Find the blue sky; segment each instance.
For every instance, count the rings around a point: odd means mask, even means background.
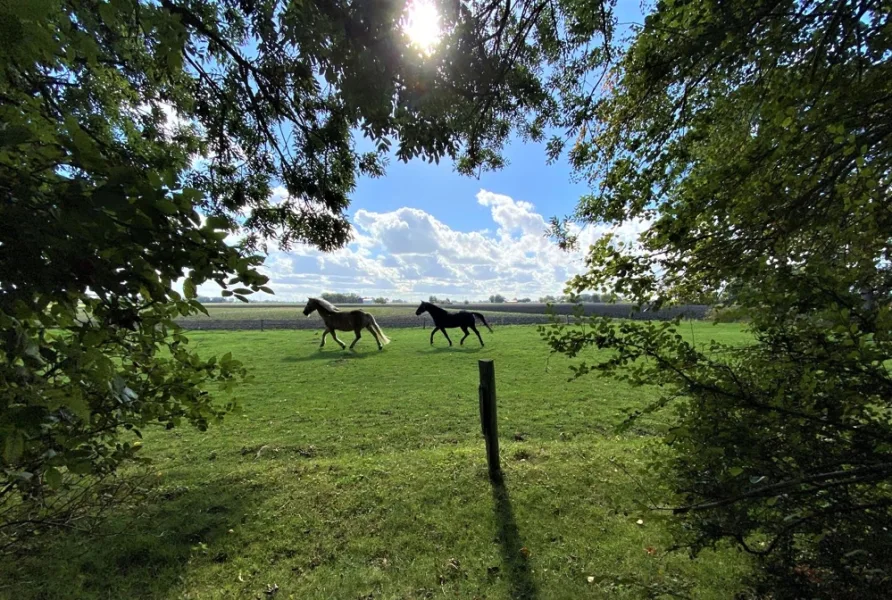
[[[478,179],[459,175],[449,161],[433,164],[417,161],[405,163],[392,160],[383,179],[361,178],[353,195],[349,215],[355,238],[347,247],[327,255],[309,247],[298,247],[289,252],[271,251],[263,268],[279,300],[298,301],[326,291],[353,292],[366,296],[380,296],[414,301],[432,295],[459,300],[483,299],[494,293],[536,299],[547,294],[561,294],[565,281],[583,269],[584,252],[563,253],[544,237],[548,218],[570,215],[587,186],[573,182],[565,159],[547,166],[544,145],[515,141],[505,151],[509,164],[501,171],[485,173]],[[631,222],[616,230],[594,225],[579,231],[583,249],[609,230],[631,243],[647,223]],[[626,23],[642,21],[637,1],[619,0],[616,12],[622,30],[628,31]],[[213,286],[202,286],[201,293],[217,295]],[[284,188],[275,192],[284,196]]]
[[[519,139],[508,147],[506,154],[510,164],[500,171],[485,173],[478,179],[457,174],[450,162],[442,162],[438,165],[419,161],[406,163],[391,161],[386,177],[377,179],[364,178],[359,182],[350,207],[351,215],[362,209],[373,211],[389,211],[408,206],[426,211],[456,230],[469,231],[481,229],[481,224],[490,224],[490,211],[478,203],[475,197],[480,189],[492,190],[519,200],[531,201],[548,217],[553,215],[564,216],[572,212],[579,197],[586,192],[587,186],[571,183],[571,171],[565,160],[547,166],[544,144],[525,144]]]

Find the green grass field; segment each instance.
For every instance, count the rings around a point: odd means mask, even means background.
[[[145,446],[157,492],[149,502],[113,513],[95,536],[71,533],[46,537],[40,554],[0,566],[0,596],[14,598],[298,598],[302,599],[517,598],[555,599],[663,597],[652,590],[668,588],[687,598],[731,599],[750,567],[741,555],[728,549],[705,553],[695,560],[666,550],[670,539],[658,516],[635,503],[661,486],[655,475],[646,471],[642,451],[661,424],[657,419],[622,437],[613,432],[625,408],[644,404],[653,392],[594,377],[567,383],[566,360],[549,356],[534,327],[506,327],[483,333],[488,346],[446,347],[441,337],[432,349],[423,330],[393,330],[393,343],[379,353],[365,337],[352,354],[332,345],[318,351],[319,332],[210,332],[189,334],[202,353],[231,352],[250,366],[257,379],[237,390],[243,411],[204,433],[188,429],[146,432]],[[504,489],[494,491],[487,477],[477,398],[477,358],[495,359]],[[684,326],[699,340],[744,341],[740,326],[697,324]]]

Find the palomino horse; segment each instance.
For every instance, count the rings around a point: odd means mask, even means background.
[[[431,346],[433,343],[433,336],[439,329],[452,347],[452,342],[446,332],[446,328],[461,328],[465,335],[461,338],[460,342],[461,346],[469,334],[468,329],[473,330],[480,342],[481,346],[485,346],[476,325],[475,316],[492,332],[491,328],[486,322],[484,317],[481,313],[468,311],[450,312],[429,302],[422,301],[415,314],[420,315],[424,312],[428,312],[431,316],[434,322],[434,328],[431,333],[430,340]]]
[[[344,349],[345,345],[336,335],[336,330],[345,331],[354,331],[356,336],[350,347],[351,351],[361,337],[361,331],[364,327],[371,332],[377,343],[379,350],[383,349],[383,344],[387,344],[391,341],[383,332],[371,314],[361,310],[354,310],[342,312],[336,307],[324,299],[310,298],[303,311],[304,315],[308,316],[314,311],[318,311],[325,325],[320,348],[324,347],[326,336],[330,332],[334,340]]]

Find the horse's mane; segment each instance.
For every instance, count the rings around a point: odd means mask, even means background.
[[[423,301],[429,312],[437,312],[441,314],[448,314],[449,311],[429,302]]]
[[[336,313],[341,311],[338,308],[326,300],[319,298],[309,298],[309,300],[314,302],[320,307],[326,311]]]

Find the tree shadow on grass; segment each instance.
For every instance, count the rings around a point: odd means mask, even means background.
[[[460,346],[457,343],[453,346],[436,346],[432,348],[426,348],[418,351],[419,354],[429,354],[452,353],[474,354],[486,349],[477,345],[472,347]]]
[[[91,532],[59,532],[46,534],[38,550],[14,557],[5,557],[0,566],[0,598],[11,592],[15,598],[152,598],[170,597],[172,589],[182,584],[182,577],[191,560],[224,563],[234,558],[229,531],[240,524],[252,492],[236,483],[221,480],[205,486],[191,488],[181,487],[153,494],[151,499],[136,506],[117,509]]]
[[[322,349],[308,355],[300,356],[286,356],[282,358],[282,362],[298,363],[303,362],[314,362],[328,360],[332,362],[365,358],[381,352],[376,349],[367,351],[363,351],[358,349],[356,351],[344,350],[334,350]]]
[[[503,565],[507,572],[510,593],[510,597],[514,600],[535,600],[537,596],[537,589],[531,573],[529,564],[525,555],[526,551],[516,523],[508,490],[502,477],[492,483],[495,515],[498,529],[497,536],[500,543],[503,557]]]

